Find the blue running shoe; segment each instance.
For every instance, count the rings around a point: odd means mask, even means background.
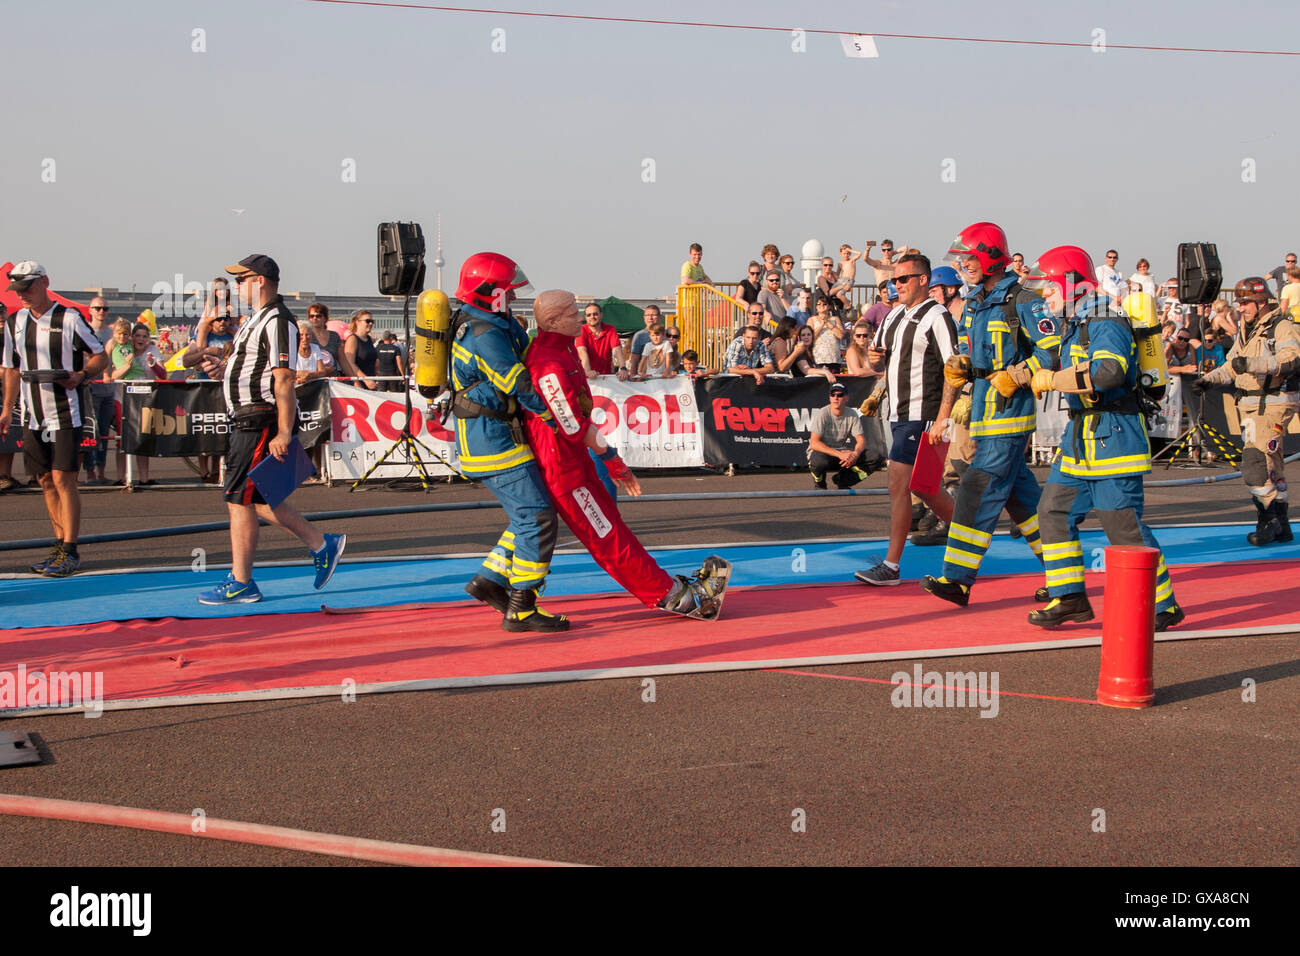
[[[325,546],[318,552],[312,552],[312,556],[316,573],[315,577],[314,588],[319,591],[329,582],[333,575],[344,551],[346,543],[346,535],[338,535],[324,534]]]
[[[246,583],[236,581],[232,571],[223,582],[217,588],[200,593],[197,599],[199,603],[206,605],[220,605],[242,603],[254,603],[262,600],[262,594],[253,580]]]

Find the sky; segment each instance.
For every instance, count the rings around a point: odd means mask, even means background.
[[[1178,242],[1217,242],[1227,283],[1273,268],[1296,246],[1300,145],[1294,95],[1300,57],[1120,50],[1116,43],[1300,51],[1300,5],[1262,2],[918,3],[511,0],[509,10],[686,20],[782,28],[774,31],[581,21],[292,0],[45,0],[5,9],[10,141],[0,155],[0,260],[37,259],[59,289],[203,282],[252,251],[278,260],[285,289],[360,296],[377,293],[375,232],[381,220],[418,220],[424,227],[432,259],[439,213],[449,290],[465,257],[488,249],[515,257],[538,289],[563,287],[584,295],[669,296],[691,241],[704,245],[704,267],[717,281],[737,281],[767,241],[795,254],[812,237],[829,249],[887,237],[940,258],[954,235],[971,221],[995,220],[1029,261],[1056,244],[1082,245],[1098,260],[1115,246],[1125,275],[1145,256],[1158,280],[1172,276]],[[849,59],[835,35],[792,35],[793,29],[1075,41],[1084,49],[878,37],[878,59]]]

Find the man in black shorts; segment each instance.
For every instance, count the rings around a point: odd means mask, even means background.
[[[54,302],[48,295],[49,281],[45,268],[33,261],[23,261],[10,270],[8,290],[16,292],[23,308],[4,322],[3,343],[4,392],[0,418],[0,435],[6,434],[21,385],[26,411],[22,445],[28,472],[39,479],[56,539],[47,559],[32,566],[32,572],[63,578],[79,570],[78,538],[81,508],[78,486],[83,416],[93,414],[79,387],[88,379],[100,377],[108,358],[93,329],[77,310]]]
[[[284,461],[297,426],[297,404],[294,388],[298,347],[296,322],[277,291],[280,277],[278,265],[268,255],[252,254],[226,270],[237,278],[240,297],[257,309],[238,331],[226,367],[223,387],[227,408],[232,417],[224,491],[230,517],[233,568],[223,584],[198,596],[199,603],[214,605],[260,602],[262,595],[251,575],[259,531],[258,517],[297,536],[310,550],[315,570],[314,588],[322,589],[332,576],[346,545],[346,535],[323,535],[285,501],[272,510],[247,475],[269,455]]]
[[[899,305],[885,317],[867,353],[871,368],[885,372],[888,408],[886,413],[892,435],[888,469],[891,510],[890,540],[886,558],[874,567],[854,573],[861,583],[879,586],[897,586],[900,582],[899,564],[907,537],[911,516],[909,482],[920,442],[938,414],[944,386],[943,364],[957,349],[956,325],[944,306],[929,297],[930,261],[919,253],[907,253],[897,261],[892,281],[897,289]],[[941,488],[934,496],[919,495],[943,522],[951,521],[954,500]]]

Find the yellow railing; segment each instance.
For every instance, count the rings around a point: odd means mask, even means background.
[[[682,336],[680,350],[694,349],[699,355],[701,365],[718,371],[737,330],[742,326],[745,313],[744,303],[707,284],[697,284],[677,286],[677,325]]]

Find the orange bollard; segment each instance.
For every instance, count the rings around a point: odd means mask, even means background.
[[[1159,550],[1144,546],[1108,546],[1105,551],[1106,571],[1101,667],[1097,694],[1099,703],[1117,707],[1138,708],[1150,706],[1154,700],[1153,663],[1155,613],[1155,581]]]

